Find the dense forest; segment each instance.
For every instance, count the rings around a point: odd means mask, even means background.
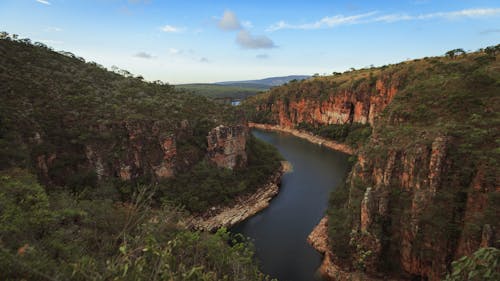
[[[110,71],[95,62],[88,62],[68,52],[55,51],[45,45],[2,32],[0,38],[0,192],[0,280],[261,280],[266,278],[258,269],[254,260],[252,246],[243,237],[235,236],[223,229],[214,234],[186,230],[185,219],[187,213],[201,212],[214,205],[229,204],[236,196],[252,191],[280,167],[281,158],[275,149],[245,133],[245,118],[235,107],[225,106],[157,81],[148,83],[140,76],[115,68]],[[240,129],[243,138],[246,161],[240,160],[233,169],[216,166],[207,155],[207,140],[214,127],[220,125]]]
[[[337,188],[331,196],[328,222],[332,261],[347,271],[360,271],[376,277],[393,276],[418,280],[439,280],[453,270],[448,280],[494,280],[499,276],[500,200],[498,185],[499,166],[500,108],[500,44],[469,53],[459,49],[452,50],[440,57],[428,57],[380,67],[373,67],[316,77],[300,82],[292,82],[249,99],[244,103],[249,119],[258,123],[272,124],[304,131],[348,144],[357,149],[356,160],[344,186]]]

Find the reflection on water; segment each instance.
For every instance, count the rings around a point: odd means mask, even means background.
[[[293,165],[293,173],[284,174],[280,193],[273,200],[268,208],[253,217],[234,227],[231,231],[241,233],[251,238],[255,245],[257,257],[261,263],[262,271],[282,281],[300,281],[322,280],[315,273],[321,262],[321,255],[314,250],[306,241],[308,235],[323,216],[327,207],[328,197],[331,190],[341,183],[348,168],[348,155],[327,149],[291,135],[253,129],[253,135],[275,146],[284,157],[288,161]]]

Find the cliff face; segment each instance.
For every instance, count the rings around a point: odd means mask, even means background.
[[[483,53],[473,53],[458,59],[436,58],[404,63],[382,69],[373,69],[329,77],[322,77],[273,89],[268,93],[247,103],[247,108],[256,122],[274,124],[281,128],[296,128],[301,122],[315,126],[329,124],[369,123],[374,129],[369,142],[358,150],[358,160],[346,181],[346,202],[330,207],[329,216],[346,224],[331,226],[330,233],[331,254],[325,254],[324,272],[333,272],[332,279],[341,281],[346,271],[362,271],[371,276],[385,278],[389,276],[419,280],[441,280],[449,269],[452,261],[486,246],[498,247],[500,224],[496,216],[500,212],[497,158],[494,151],[498,127],[498,98],[500,76],[498,71],[499,59]],[[347,247],[335,247],[336,243]],[[312,240],[313,244],[322,244]]]
[[[274,102],[269,102],[263,103],[257,106],[257,111],[271,112],[274,123],[283,127],[292,128],[301,123],[305,123],[325,125],[334,124],[343,124],[355,122],[364,124],[368,123],[373,124],[375,118],[391,101],[398,91],[399,79],[389,79],[393,77],[382,77],[369,84],[362,84],[356,89],[331,89],[329,94],[325,97],[313,98],[307,95],[309,89],[300,87],[295,89],[298,93],[294,96],[283,99],[278,99]],[[323,87],[327,88],[336,86],[327,84]]]
[[[219,167],[232,169],[236,167],[242,167],[246,164],[247,158],[245,151],[246,145],[246,141],[248,134],[248,127],[243,125],[239,125],[231,127],[220,125],[210,131],[207,137],[208,146],[207,149],[209,160],[215,163]]]
[[[245,150],[245,146],[249,128],[245,125],[220,125],[210,130],[205,137],[206,143],[206,149],[201,151],[199,147],[182,144],[194,138],[193,129],[189,126],[189,122],[185,120],[174,130],[162,126],[160,121],[150,124],[142,122],[126,122],[119,126],[102,126],[98,128],[100,135],[112,135],[116,137],[104,139],[96,139],[88,142],[87,144],[75,147],[70,151],[65,150],[53,151],[49,153],[37,155],[35,164],[41,180],[46,183],[58,183],[62,180],[56,172],[60,158],[70,155],[75,158],[79,158],[79,164],[71,169],[77,171],[85,170],[95,175],[97,180],[116,177],[124,181],[136,180],[142,177],[148,178],[154,181],[172,177],[177,173],[187,169],[194,164],[205,158],[220,167],[231,169],[244,166],[247,158]],[[43,145],[43,138],[38,138],[39,145]],[[179,153],[179,145],[183,152]]]

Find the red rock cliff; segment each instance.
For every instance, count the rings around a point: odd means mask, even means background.
[[[480,53],[457,59],[439,58],[419,60],[381,69],[359,71],[331,77],[321,77],[302,82],[297,82],[273,89],[269,92],[246,103],[254,122],[273,124],[283,128],[294,128],[303,122],[313,125],[360,123],[368,123],[374,128],[370,141],[359,149],[358,159],[347,180],[347,200],[339,209],[347,209],[348,231],[346,241],[328,241],[350,246],[348,261],[338,262],[334,271],[360,270],[372,276],[384,278],[392,277],[419,280],[441,280],[450,269],[451,262],[465,255],[469,255],[480,247],[491,246],[498,247],[500,236],[499,206],[498,159],[493,152],[499,129],[491,129],[494,122],[494,112],[500,111],[498,99],[498,60]],[[474,69],[480,69],[483,76],[472,79]],[[336,257],[327,255],[328,260],[336,264]],[[490,63],[479,63],[481,58]]]

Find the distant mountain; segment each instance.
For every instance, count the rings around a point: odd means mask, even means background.
[[[272,77],[261,79],[255,80],[233,81],[218,82],[213,84],[225,85],[240,86],[241,86],[241,84],[247,85],[248,84],[260,85],[264,85],[268,87],[279,86],[284,84],[292,80],[302,80],[308,78],[312,76],[304,75],[289,75],[291,76],[276,77]]]
[[[273,77],[256,80],[233,81],[219,82],[210,84],[204,83],[183,84],[175,85],[178,88],[186,90],[198,95],[216,99],[238,99],[236,100],[244,99],[250,96],[253,96],[263,91],[267,91],[274,86],[280,86],[292,80],[301,80],[309,78],[311,76],[301,75],[290,75],[292,76],[277,77]]]
[[[242,83],[236,84],[226,84],[228,85],[216,84],[196,83],[194,84],[183,84],[175,85],[176,88],[186,90],[195,94],[215,99],[244,99],[247,97],[255,95],[270,88],[269,86],[258,84],[246,84]]]

